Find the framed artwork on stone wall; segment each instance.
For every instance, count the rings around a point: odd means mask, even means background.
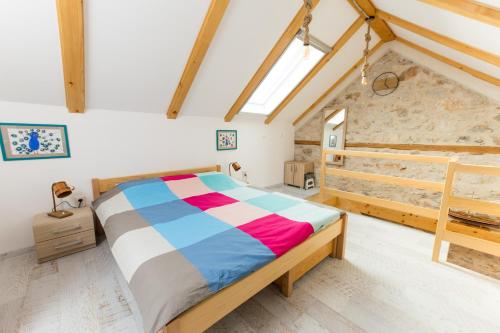
[[[68,139],[67,129],[66,125],[40,124],[6,123],[0,123],[0,144],[4,161],[10,161],[36,159],[63,158],[67,158],[71,157]]]
[[[236,150],[237,148],[237,131],[235,130],[217,130],[216,132],[217,148],[218,151],[225,150]]]

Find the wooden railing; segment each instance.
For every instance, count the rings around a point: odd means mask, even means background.
[[[325,149],[322,154],[320,186],[320,197],[332,196],[387,209],[416,215],[437,221],[436,234],[433,256],[433,260],[438,260],[441,244],[443,240],[480,251],[500,256],[500,243],[472,236],[471,233],[485,237],[484,232],[470,231],[477,228],[466,226],[462,227],[448,223],[448,216],[449,208],[464,208],[483,213],[500,216],[500,204],[496,203],[453,196],[452,192],[454,177],[456,172],[474,173],[482,175],[500,176],[500,167],[480,166],[463,164],[459,164],[455,157],[432,156],[359,151]],[[338,168],[328,167],[327,160],[328,155],[334,155],[378,159],[401,160],[419,163],[441,164],[447,166],[443,182],[432,181],[347,170]],[[423,207],[411,204],[344,191],[326,186],[326,176],[335,176],[382,183],[406,187],[442,192],[441,204],[439,209]]]
[[[337,168],[329,168],[326,164],[327,156],[334,155],[369,158],[412,161],[412,162],[438,164],[448,164],[452,158],[448,157],[388,153],[342,150],[336,150],[324,149],[322,156],[320,190],[321,194],[331,195],[342,198],[380,207],[401,211],[437,220],[439,216],[439,210],[400,202],[387,199],[383,199],[365,195],[339,190],[326,186],[326,175],[345,177],[363,180],[372,181],[401,186],[442,192],[445,186],[444,182],[439,182],[400,177],[354,171]]]
[[[455,176],[457,172],[494,176],[500,176],[500,167],[482,166],[464,164],[460,164],[455,161],[451,161],[448,165],[440,210],[436,232],[435,240],[432,259],[435,261],[439,260],[441,245],[443,240],[455,244],[493,255],[500,256],[500,243],[493,241],[472,236],[448,229],[448,214],[450,208],[466,209],[475,212],[493,215],[500,216],[500,204],[491,202],[454,196],[452,193]]]

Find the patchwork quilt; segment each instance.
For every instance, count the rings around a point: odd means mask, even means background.
[[[93,203],[93,207],[103,226],[113,255],[130,287],[142,313],[145,332],[155,332],[182,312],[219,290],[255,271],[286,252],[306,239],[312,234],[340,217],[339,211],[282,194],[269,192],[248,186],[218,172],[208,172],[164,177],[123,183],[105,193]]]

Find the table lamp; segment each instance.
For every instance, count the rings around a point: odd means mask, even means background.
[[[232,169],[236,172],[240,170],[241,168],[240,164],[237,162],[233,162],[229,163],[229,175],[232,176],[232,172],[231,171]]]
[[[53,211],[47,214],[52,217],[61,219],[73,215],[73,213],[69,211],[61,210],[58,211],[56,205],[55,197],[60,198],[64,198],[68,196],[72,193],[73,188],[67,185],[66,181],[62,181],[53,183],[51,188],[53,203]]]

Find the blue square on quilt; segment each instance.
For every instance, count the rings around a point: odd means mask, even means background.
[[[285,196],[272,193],[250,199],[245,201],[253,205],[261,208],[271,212],[278,212],[282,210],[286,209],[301,203],[300,201]]]
[[[278,214],[288,219],[300,222],[306,222],[310,223],[313,227],[315,232],[319,230],[328,224],[336,220],[340,217],[340,212],[334,209],[328,209],[317,206],[312,204],[306,203],[299,203],[299,204],[280,211]]]
[[[201,212],[200,209],[187,203],[183,200],[174,200],[168,202],[156,205],[141,208],[136,210],[147,222],[152,225],[160,223],[165,223],[181,218],[185,216],[196,214]]]
[[[198,270],[208,282],[208,286],[211,291],[217,291],[237,280],[257,270],[269,262],[275,259],[275,254],[266,246],[256,239],[244,232],[236,228],[233,228],[179,250]]]
[[[220,192],[225,195],[233,198],[240,201],[245,201],[256,197],[261,196],[268,194],[268,192],[263,191],[250,187],[245,186],[241,186],[233,189],[222,191]]]
[[[161,179],[155,179],[152,181],[143,181],[142,183],[130,184],[121,184],[120,187],[128,200],[135,209],[139,209],[145,207],[152,206],[179,199],[167,186]]]
[[[233,226],[227,224],[215,218],[204,212],[185,216],[171,221],[167,223],[154,224],[154,228],[174,246],[178,249],[194,244],[217,234],[233,228]]]
[[[203,183],[208,187],[214,191],[218,192],[235,188],[242,186],[239,185],[229,177],[221,173],[215,173],[206,175],[200,174],[198,176]]]

